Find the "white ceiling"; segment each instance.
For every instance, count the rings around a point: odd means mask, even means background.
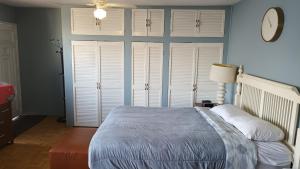
[[[133,5],[150,6],[208,6],[227,5],[231,5],[239,1],[240,0],[108,0],[108,2],[115,3],[120,3]],[[60,7],[66,5],[66,6],[77,5],[83,5],[91,2],[95,0],[0,0],[0,4],[1,3],[13,6],[26,7]]]

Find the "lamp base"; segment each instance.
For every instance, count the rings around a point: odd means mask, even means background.
[[[217,103],[220,105],[224,104],[224,97],[226,92],[225,87],[225,83],[218,83],[217,99]]]

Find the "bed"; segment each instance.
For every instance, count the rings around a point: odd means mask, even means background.
[[[151,168],[179,169],[252,169],[261,167],[266,169],[273,166],[268,166],[262,165],[257,162],[257,150],[255,144],[232,126],[228,124],[205,108],[154,108],[132,107],[121,106],[113,110],[106,119],[93,137],[89,149],[89,167],[92,169],[145,169]],[[235,98],[235,104],[251,114],[273,123],[278,126],[284,131],[286,136],[284,140],[286,144],[294,151],[294,156],[293,169],[299,169],[299,152],[300,148],[299,139],[295,145],[298,111],[300,100],[299,94],[295,88],[290,86],[270,81],[242,73],[242,69],[240,69],[237,79],[237,90]],[[264,112],[272,112],[270,115]],[[300,135],[298,131],[298,139]]]

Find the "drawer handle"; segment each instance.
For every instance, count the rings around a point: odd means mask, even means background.
[[[0,134],[0,138],[4,138],[5,136],[3,133],[1,136]]]
[[[2,110],[1,113],[5,113],[5,112],[9,111],[9,108]]]

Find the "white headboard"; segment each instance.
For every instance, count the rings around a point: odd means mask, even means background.
[[[243,109],[249,113],[272,123],[279,127],[284,131],[286,136],[284,140],[288,146],[296,152],[300,150],[299,144],[295,149],[295,144],[297,128],[298,124],[297,123],[298,119],[300,99],[300,95],[296,87],[268,80],[254,76],[243,73],[242,66],[239,69],[239,73],[237,77],[237,85],[235,97],[235,104]],[[298,142],[300,141],[298,137]]]

